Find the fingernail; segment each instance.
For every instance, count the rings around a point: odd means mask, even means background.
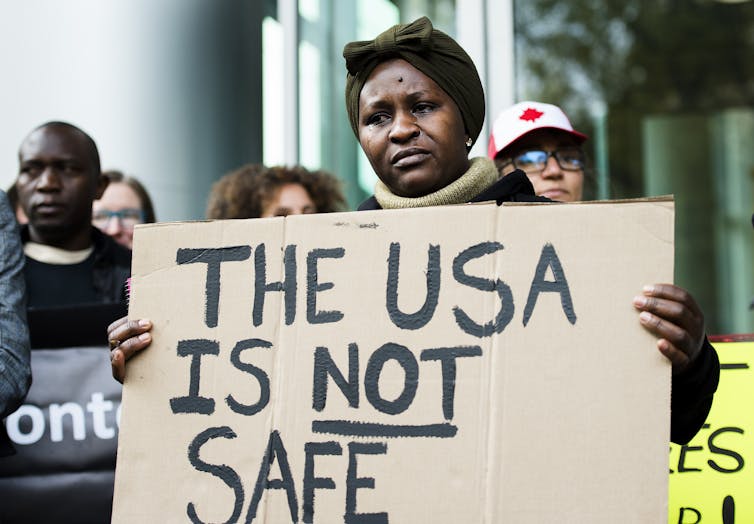
[[[646,293],[651,294],[654,292],[655,288],[655,286],[653,285],[646,285],[644,286],[643,287],[643,291]]]
[[[152,323],[148,320],[144,319],[140,319],[138,323],[140,327],[149,327],[151,324]]]
[[[643,307],[647,304],[647,300],[645,297],[641,296],[636,296],[633,298],[633,302],[634,306],[639,307]]]
[[[642,322],[648,323],[651,319],[651,314],[645,311],[645,312],[640,313],[639,317]]]
[[[149,333],[143,333],[138,336],[139,341],[145,342],[150,340],[150,338],[151,338]]]

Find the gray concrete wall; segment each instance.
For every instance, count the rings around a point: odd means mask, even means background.
[[[160,221],[202,218],[210,184],[225,172],[245,162],[262,160],[261,19],[263,2],[184,0],[110,0],[28,0],[0,3],[0,69],[3,79],[0,100],[0,185],[6,189],[17,173],[17,148],[25,133],[47,120],[66,120],[87,130],[98,143],[104,168],[118,168],[141,179],[152,194]]]

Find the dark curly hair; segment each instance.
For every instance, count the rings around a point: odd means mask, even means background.
[[[287,167],[283,166],[269,167],[259,164],[248,164],[224,176],[213,185],[208,201],[206,216],[209,219],[259,218],[264,208],[276,197],[279,188],[287,184],[299,184],[306,190],[314,203],[318,213],[324,213],[345,210],[346,202],[341,190],[341,182],[333,175],[324,171],[310,171],[300,166]]]

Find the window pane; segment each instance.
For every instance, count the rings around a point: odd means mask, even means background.
[[[271,17],[265,17],[262,24],[263,52],[263,95],[264,99],[263,108],[263,164],[271,166],[284,164],[285,155],[284,148],[285,133],[280,115],[284,103],[283,98],[283,91],[280,87],[283,83],[283,30],[281,24]]]
[[[617,198],[674,193],[676,204],[676,283],[691,290],[705,311],[709,332],[754,332],[754,312],[749,308],[754,295],[754,236],[750,217],[754,207],[754,59],[754,2],[683,1],[660,0],[656,2],[584,0],[520,0],[515,3],[515,23],[517,100],[534,99],[562,106],[576,127],[592,137],[586,144],[593,161],[590,195]]]

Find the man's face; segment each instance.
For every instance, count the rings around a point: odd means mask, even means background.
[[[17,183],[20,204],[28,217],[33,241],[51,239],[53,244],[65,247],[66,240],[81,235],[89,230],[91,223],[92,201],[101,196],[108,182],[101,175],[90,145],[85,136],[74,129],[63,126],[50,125],[33,131],[24,141],[19,151],[19,171]]]

